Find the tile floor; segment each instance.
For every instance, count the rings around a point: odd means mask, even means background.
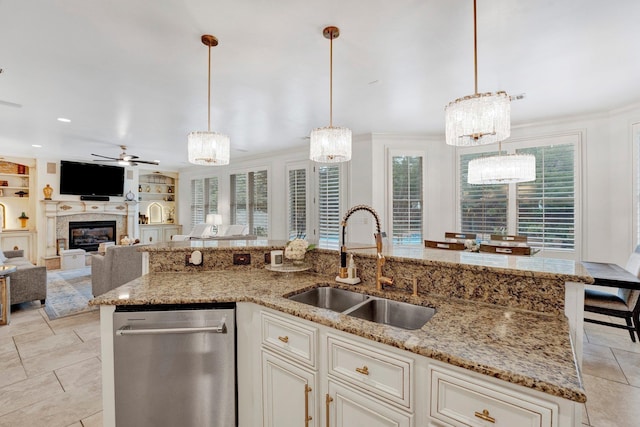
[[[0,426],[94,427],[102,425],[99,326],[99,315],[97,311],[50,321],[42,309],[37,306],[22,308],[12,312],[11,325],[0,327]],[[593,324],[585,324],[583,375],[588,401],[583,411],[583,425],[595,427],[631,427],[640,425],[640,344],[631,342],[626,331]]]

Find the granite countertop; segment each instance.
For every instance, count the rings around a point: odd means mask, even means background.
[[[488,304],[427,295],[414,298],[406,292],[387,290],[380,294],[371,286],[350,286],[337,284],[332,277],[309,273],[282,274],[260,269],[249,269],[245,271],[210,271],[198,273],[150,273],[93,299],[91,305],[176,304],[210,302],[251,302],[337,329],[434,359],[577,402],[586,402],[586,397],[576,365],[570,340],[568,321],[564,316],[544,314]],[[411,331],[375,323],[289,300],[285,297],[316,287],[328,285],[433,307],[438,311],[421,329]]]

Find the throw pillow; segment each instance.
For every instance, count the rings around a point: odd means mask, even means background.
[[[5,256],[3,251],[0,251],[0,265],[4,264],[4,263],[7,259],[7,257]]]

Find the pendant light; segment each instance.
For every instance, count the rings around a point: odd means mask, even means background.
[[[210,166],[225,165],[229,164],[230,148],[230,140],[228,136],[211,131],[210,121],[211,111],[211,47],[217,46],[218,42],[217,38],[211,35],[202,35],[201,39],[202,43],[208,46],[209,53],[208,58],[208,124],[207,131],[195,131],[188,134],[188,158],[190,163]]]
[[[535,156],[530,154],[501,154],[501,141],[499,145],[498,155],[494,156],[477,158],[468,162],[468,177],[467,182],[470,184],[503,184],[527,182],[536,180],[536,165]]]
[[[336,163],[349,161],[351,158],[351,149],[352,133],[350,129],[341,127],[334,127],[332,119],[332,95],[333,85],[332,68],[333,62],[332,58],[333,54],[333,40],[339,36],[339,28],[330,26],[323,29],[323,33],[324,37],[330,40],[330,121],[328,127],[317,128],[313,129],[310,135],[310,159],[317,162],[328,163]]]
[[[445,107],[445,122],[446,144],[456,146],[472,146],[489,144],[501,141],[510,136],[510,98],[504,90],[493,93],[478,93],[477,60],[477,35],[476,0],[473,3],[474,41],[474,71],[475,93],[455,100]]]

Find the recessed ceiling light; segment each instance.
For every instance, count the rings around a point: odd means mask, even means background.
[[[32,147],[37,148],[42,148],[42,145],[36,144],[32,144]]]
[[[56,119],[58,120],[58,121],[66,123],[70,123],[71,121],[71,120],[67,118],[60,117]]]

